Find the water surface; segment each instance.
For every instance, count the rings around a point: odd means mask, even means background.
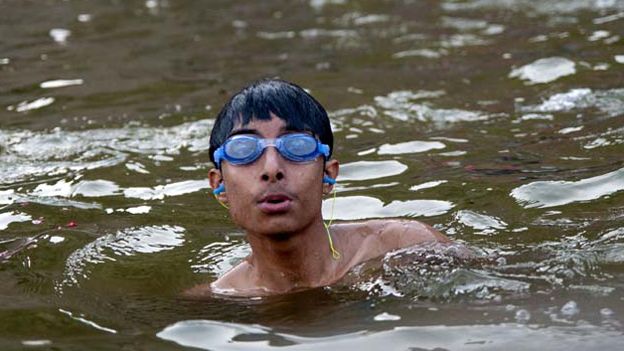
[[[352,349],[551,350],[622,349],[624,311],[624,0],[511,0],[353,1],[349,0],[271,1],[36,1],[0,0],[0,307],[0,349],[112,349]],[[339,285],[261,299],[210,298],[204,301],[185,301],[179,293],[197,283],[212,281],[250,253],[242,232],[230,222],[225,211],[212,198],[207,180],[209,133],[216,114],[229,95],[254,79],[276,76],[299,83],[313,94],[330,112],[341,169],[336,198],[323,201],[324,215],[337,221],[379,218],[414,218],[426,222],[474,251],[477,259],[460,258],[454,248],[426,247],[402,250],[359,266]]]

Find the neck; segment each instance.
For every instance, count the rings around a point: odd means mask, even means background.
[[[328,244],[327,233],[321,218],[299,232],[278,234],[272,236],[262,235],[248,231],[247,237],[252,249],[252,254],[248,259],[257,281],[270,290],[287,291],[302,287],[310,287],[324,285],[331,282],[336,261],[332,259]]]

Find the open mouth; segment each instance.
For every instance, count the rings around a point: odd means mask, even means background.
[[[282,213],[287,212],[290,208],[292,202],[291,198],[286,195],[282,194],[272,194],[262,197],[258,203],[260,210],[265,213],[270,214]]]
[[[273,199],[267,200],[268,203],[275,204],[280,203],[287,200],[288,199],[282,198],[278,199]]]

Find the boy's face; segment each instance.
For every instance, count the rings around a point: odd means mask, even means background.
[[[316,220],[322,219],[321,212],[322,194],[331,191],[330,187],[321,183],[325,169],[330,177],[336,178],[338,170],[338,162],[334,160],[327,161],[324,169],[323,157],[319,156],[314,161],[299,163],[288,160],[281,156],[275,147],[267,147],[259,158],[250,164],[242,165],[232,165],[226,161],[222,163],[221,172],[211,169],[210,176],[211,185],[216,188],[222,178],[227,191],[218,198],[229,205],[230,214],[234,222],[249,232],[264,235],[286,234],[300,231]],[[272,114],[269,121],[253,120],[245,126],[236,125],[231,134],[241,134],[236,131],[244,131],[244,134],[253,134],[261,138],[275,138],[294,131],[286,130],[286,122]]]

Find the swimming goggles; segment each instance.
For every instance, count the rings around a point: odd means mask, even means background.
[[[243,165],[252,163],[259,158],[267,147],[274,146],[283,157],[294,162],[306,162],[315,160],[319,155],[323,155],[326,160],[329,156],[330,149],[328,145],[323,144],[311,135],[303,133],[294,133],[284,135],[274,139],[265,139],[251,135],[236,135],[229,138],[215,151],[213,155],[217,168],[220,168],[221,161],[225,160],[234,165]]]

